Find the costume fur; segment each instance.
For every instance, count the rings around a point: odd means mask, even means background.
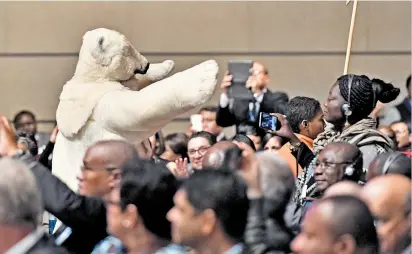
[[[217,80],[218,66],[215,61],[209,60],[187,70],[178,73],[168,78],[164,79],[171,71],[174,65],[173,61],[166,61],[162,63],[152,64],[133,47],[124,35],[112,30],[100,28],[87,32],[83,37],[83,43],[80,50],[78,63],[73,78],[64,85],[56,115],[59,132],[54,150],[53,161],[53,173],[66,183],[73,190],[77,190],[77,183],[76,176],[79,172],[82,164],[82,159],[86,149],[97,141],[112,139],[120,139],[135,143],[140,142],[153,134],[174,118],[208,101],[214,92]]]

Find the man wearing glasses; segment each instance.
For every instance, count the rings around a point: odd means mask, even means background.
[[[227,93],[228,89],[232,84],[232,76],[227,72],[224,77],[221,84],[221,88],[224,89],[221,95],[218,109],[216,117],[216,121],[219,126],[228,127],[236,125],[236,130],[238,130],[239,125],[252,125],[257,127],[259,119],[259,112],[283,113],[289,97],[284,93],[278,92],[272,93],[268,88],[270,80],[269,74],[267,68],[262,64],[258,62],[254,62],[248,79],[245,86],[253,92],[253,99],[237,99],[229,98]]]
[[[202,131],[195,133],[189,138],[188,145],[188,155],[190,162],[189,169],[189,173],[193,173],[197,170],[201,170],[202,168],[202,164],[203,158],[206,153],[208,149],[216,143],[216,136],[208,132]]]

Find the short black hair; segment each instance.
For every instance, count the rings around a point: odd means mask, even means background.
[[[34,121],[36,121],[36,117],[35,117],[34,113],[30,112],[32,111],[25,110],[23,110],[19,112],[15,115],[13,122],[15,126],[16,129],[17,127],[17,126],[23,116],[26,115],[30,116]]]
[[[220,223],[222,231],[231,239],[237,242],[242,242],[246,226],[249,207],[249,201],[247,195],[247,186],[241,178],[229,170],[223,169],[214,170],[206,168],[190,176],[183,184],[182,189],[186,191],[189,203],[194,207],[196,212],[201,212],[207,209],[212,209]]]
[[[377,167],[379,170],[378,174],[383,174],[385,169],[386,173],[395,174],[399,174],[407,177],[411,180],[411,159],[401,152],[397,151],[393,151],[395,152],[388,152],[380,154],[373,159],[377,162]],[[388,164],[386,163],[390,160],[392,161]]]
[[[188,141],[188,142],[193,139],[196,138],[200,137],[205,138],[208,142],[210,146],[212,146],[217,142],[216,137],[217,139],[216,135],[213,134],[209,132],[203,131],[199,131],[201,132],[196,132],[191,135]]]
[[[214,112],[216,113],[218,109],[216,106],[208,106],[201,108],[199,111],[199,113],[203,111]]]
[[[316,116],[322,110],[320,102],[313,98],[301,96],[298,96],[291,99],[288,103],[286,109],[286,115],[289,123],[295,133],[300,133],[300,125],[304,120],[308,121],[312,121]]]
[[[411,79],[411,75],[409,75],[406,81],[406,87],[409,91],[410,87]]]
[[[122,169],[121,177],[120,200],[120,205],[122,210],[126,209],[127,205],[132,204],[136,206],[139,214],[147,230],[162,239],[171,240],[171,224],[166,218],[167,213],[174,206],[173,197],[179,187],[179,182],[169,170],[162,164],[156,164],[150,161],[145,161],[134,158],[125,163]]]
[[[164,136],[162,131],[159,131],[155,133],[155,138],[157,143],[158,141],[158,145],[156,148],[156,144],[152,144],[155,151],[154,151],[156,156],[159,156],[165,152],[165,141]]]
[[[166,136],[165,138],[165,142],[175,154],[179,155],[183,158],[187,158],[187,145],[189,138],[185,133],[181,132],[176,132],[178,133],[172,133]]]
[[[233,137],[231,141],[236,141],[240,143],[244,143],[250,146],[255,152],[256,150],[256,148],[253,142],[250,138],[243,134],[237,133],[239,134],[237,134]]]
[[[368,253],[372,254],[379,253],[379,241],[374,223],[374,219],[366,204],[357,197],[346,195],[336,196],[326,198],[321,201],[323,203],[328,203],[332,205],[332,210],[331,215],[333,217],[329,219],[332,233],[335,237],[339,237],[343,235],[351,235],[355,241],[357,250],[361,253]]]

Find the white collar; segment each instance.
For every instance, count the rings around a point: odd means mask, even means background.
[[[38,227],[37,229],[33,231],[18,242],[5,252],[4,254],[24,254],[28,252],[39,240],[39,239],[43,237],[44,233],[45,233],[43,228],[42,227]]]
[[[221,132],[216,138],[216,139],[218,142],[222,140],[225,136],[224,132]]]
[[[260,92],[262,93],[254,93],[254,97],[260,104],[263,100],[263,97],[266,92],[267,92],[267,88],[265,88]]]

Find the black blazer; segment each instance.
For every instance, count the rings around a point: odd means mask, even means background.
[[[228,127],[236,125],[236,132],[238,129],[239,125],[251,125],[258,128],[258,119],[254,122],[249,122],[249,105],[250,101],[246,100],[236,99],[231,102],[227,107],[223,108],[219,104],[216,116],[216,123],[220,126],[224,127]],[[284,93],[272,92],[268,90],[264,95],[259,109],[259,115],[261,112],[272,113],[284,113],[286,106],[287,100],[288,99],[284,97]]]
[[[106,219],[106,209],[103,199],[82,196],[75,193],[64,183],[58,178],[51,174],[50,170],[35,160],[29,155],[25,155],[20,158],[32,171],[35,177],[42,196],[45,209],[52,214],[64,224],[72,229],[72,233],[66,241],[61,245],[71,253],[91,253],[96,244],[102,240],[107,236],[106,229],[107,224]]]

